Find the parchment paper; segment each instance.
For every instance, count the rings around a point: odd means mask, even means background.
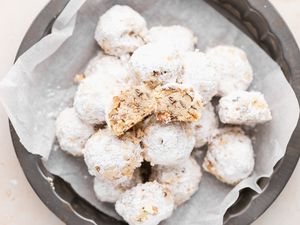
[[[90,58],[95,55],[98,48],[93,36],[98,17],[114,4],[127,4],[141,13],[146,19],[149,26],[178,24],[187,26],[193,30],[199,38],[198,47],[201,50],[220,44],[232,44],[245,50],[253,67],[255,78],[251,89],[263,92],[272,110],[273,120],[266,124],[258,126],[254,145],[256,157],[256,164],[254,174],[233,188],[221,183],[209,174],[204,173],[199,190],[191,200],[175,211],[172,217],[161,223],[165,225],[221,225],[226,209],[232,205],[238,197],[239,190],[248,187],[259,193],[263,190],[255,183],[260,177],[268,177],[272,174],[274,166],[284,154],[289,140],[298,120],[299,110],[298,103],[295,95],[277,64],[251,40],[228,21],[203,1],[199,0],[149,0],[145,1],[131,0],[114,1],[108,0],[72,0],[55,23],[52,34],[48,35],[20,57],[18,61],[0,84],[0,96],[4,106],[23,144],[29,152],[43,156],[47,160],[54,140],[54,123],[56,115],[65,107],[72,104],[72,99],[76,88],[73,84],[73,77],[75,73],[81,72]],[[68,156],[54,145],[54,149],[45,165],[54,174],[58,175],[71,184],[75,191],[100,210],[119,219],[111,204],[104,204],[97,201],[92,189],[92,179],[89,175],[82,159]],[[196,152],[200,164],[203,157],[203,152]]]

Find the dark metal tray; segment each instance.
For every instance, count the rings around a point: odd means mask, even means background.
[[[292,86],[298,98],[300,97],[300,54],[297,45],[290,31],[280,16],[271,4],[266,0],[206,0],[209,4],[220,12],[248,35],[268,53],[281,67],[287,79]],[[25,174],[32,187],[43,202],[63,221],[67,224],[74,225],[89,225],[93,224],[104,225],[120,225],[125,223],[117,221],[97,210],[73,191],[71,186],[58,177],[52,175],[45,169],[41,161],[40,157],[29,153],[22,145],[12,125],[10,123],[10,129],[13,142],[16,153]],[[300,145],[300,126],[299,123],[289,143],[285,156],[274,168],[275,171],[271,179],[263,178],[258,182],[260,186],[264,188],[264,192],[259,195],[249,189],[242,190],[239,198],[236,202],[226,213],[224,220],[224,224],[231,225],[245,225],[249,224],[259,217],[272,203],[280,193],[288,181],[296,165],[300,155],[299,147]],[[18,51],[17,58],[24,52],[42,38],[49,33],[54,21],[67,4],[69,0],[52,0],[42,11],[35,20],[29,29]],[[53,179],[54,188],[50,185],[48,177]]]

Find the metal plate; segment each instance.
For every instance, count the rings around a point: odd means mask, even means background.
[[[300,95],[300,54],[296,43],[290,31],[282,19],[271,4],[265,0],[206,0],[209,4],[220,12],[248,35],[262,47],[281,67],[287,79],[293,88],[299,100]],[[74,192],[71,186],[58,177],[51,175],[43,166],[40,157],[27,152],[20,142],[18,137],[12,125],[10,123],[10,130],[15,150],[20,163],[27,178],[32,187],[43,202],[63,221],[67,224],[74,225],[89,225],[93,224],[104,225],[120,225],[125,223],[114,220],[96,209]],[[300,145],[300,126],[298,122],[297,127],[289,143],[285,156],[275,167],[271,179],[263,178],[259,181],[259,185],[264,188],[264,192],[259,195],[249,189],[241,191],[240,196],[236,203],[226,212],[224,219],[224,224],[231,225],[245,225],[249,224],[259,217],[272,203],[280,193],[288,181],[296,165],[300,155],[300,151],[298,149]],[[52,25],[69,0],[52,0],[42,11],[30,27],[18,51],[17,58],[24,52],[43,37],[49,33]],[[50,185],[49,178],[53,181],[53,187]]]

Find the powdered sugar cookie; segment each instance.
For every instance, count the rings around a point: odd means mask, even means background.
[[[147,31],[147,27],[145,19],[137,12],[131,8],[127,6],[123,5],[115,5],[104,13],[100,18],[97,26],[95,34],[95,38],[98,43],[104,51],[106,53],[110,55],[120,56],[128,53],[132,53],[136,49],[141,46],[145,43],[144,39]]]
[[[153,167],[151,176],[151,180],[155,180],[161,184],[169,188],[174,198],[175,204],[177,206],[179,206],[191,198],[192,195],[198,190],[200,181],[202,176],[201,169],[196,160],[191,157],[187,160],[174,166],[169,167],[167,166],[157,166]]]
[[[215,69],[209,59],[204,53],[197,51],[193,52],[189,52],[183,53],[184,70],[183,79],[183,83],[187,85],[191,85],[194,89],[197,92],[201,95],[206,103],[210,101],[212,97],[216,95],[218,91],[218,86],[220,79]]]
[[[131,178],[135,169],[140,166],[143,159],[141,155],[142,150],[138,144],[135,144],[129,141],[125,141],[121,140],[115,136],[107,129],[103,130],[100,130],[90,138],[87,142],[85,146],[84,155],[85,162],[89,170],[90,174],[106,180],[117,182],[123,182]]]
[[[219,134],[214,137],[209,145],[208,150],[206,156],[204,160],[203,167],[206,171],[214,175],[218,179],[223,182],[232,185],[234,185],[238,183],[242,180],[248,177],[252,172],[254,168],[254,154],[252,144],[250,138],[244,134],[243,130],[239,128],[224,128],[219,131]]]
[[[94,186],[93,186],[96,196],[100,201],[104,202],[108,202],[115,203],[125,191],[130,189],[137,185],[137,184],[142,182],[142,179],[138,169],[136,169],[133,175],[132,179],[129,179],[121,183],[110,181],[104,179],[100,179],[97,177],[94,178]]]
[[[219,95],[222,96],[226,95],[233,91],[240,90],[247,90],[251,83],[253,79],[253,73],[252,68],[247,58],[246,53],[242,50],[236,47],[230,46],[218,46],[213,48],[212,48],[207,51],[207,55],[213,64],[213,65],[221,79],[219,83]]]
[[[201,111],[201,117],[199,120],[192,123],[195,137],[196,141],[195,147],[199,148],[206,144],[217,131],[219,123],[217,116],[214,111],[214,108],[211,103],[208,103]]]
[[[192,129],[189,124],[178,123],[174,123],[164,124],[154,123],[145,130],[145,135],[142,141],[144,148],[144,156],[145,160],[149,161],[153,165],[175,165],[179,163],[188,159],[194,147],[195,143],[195,138],[193,134]]]
[[[93,127],[85,123],[79,119],[74,109],[75,108],[67,108],[61,112],[57,118],[56,123],[56,136],[60,145],[61,149],[74,156],[79,156],[83,155],[83,149],[85,144],[88,139],[94,132]]]
[[[172,213],[174,208],[174,204],[173,199],[168,189],[164,188],[163,186],[156,182],[150,182],[143,184],[139,184],[135,187],[125,192],[116,203],[115,207],[118,214],[120,214],[129,225],[157,225],[163,220],[169,217]]]
[[[168,45],[164,45],[163,43],[149,43],[139,48],[135,51],[131,57],[129,62],[132,70],[136,75],[139,80],[150,83],[153,83],[154,85],[163,84],[180,80],[183,72],[183,63],[178,51]]]
[[[249,92],[245,91],[235,91],[226,96],[222,97],[219,102],[219,115],[220,119],[223,123],[253,125],[259,123],[263,123],[272,120],[271,112],[267,103],[262,93],[253,91]]]
[[[152,43],[161,43],[172,46],[174,48],[179,51],[190,51],[194,50],[195,45],[197,42],[197,38],[196,38],[191,30],[185,27],[178,25],[175,25],[171,26],[156,26],[151,28],[148,33],[146,37],[147,42]]]

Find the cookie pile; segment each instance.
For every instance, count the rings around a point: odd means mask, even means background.
[[[202,52],[196,49],[197,38],[191,30],[180,25],[168,26],[156,26],[148,30],[146,21],[140,14],[127,6],[115,5],[100,17],[95,34],[95,38],[101,49],[96,57],[91,60],[83,73],[77,74],[75,78],[78,88],[74,98],[73,106],[62,111],[56,120],[56,135],[62,150],[75,156],[83,156],[90,174],[95,177],[94,188],[97,197],[100,201],[116,203],[116,211],[131,225],[155,225],[172,215],[173,210],[189,200],[198,189],[202,174],[201,169],[191,153],[207,145],[207,152],[203,164],[204,170],[215,176],[219,180],[230,185],[234,185],[251,175],[255,164],[253,148],[250,137],[246,135],[241,126],[248,126],[266,122],[272,119],[269,107],[262,93],[247,90],[253,79],[253,71],[244,51],[236,47],[221,45]],[[151,171],[146,176],[142,167],[147,161],[151,166]]]

